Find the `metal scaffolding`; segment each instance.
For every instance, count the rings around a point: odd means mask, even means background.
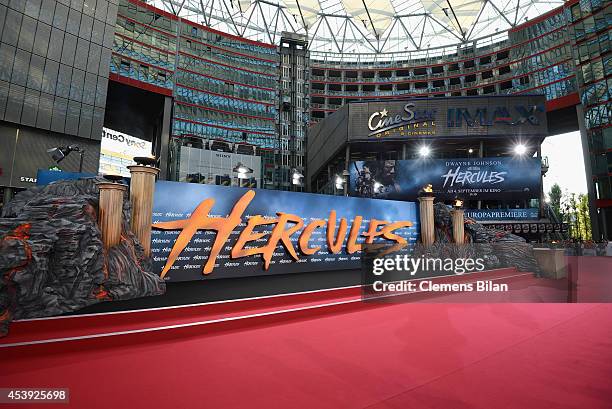
[[[290,32],[308,35],[310,52],[349,54],[372,54],[425,52],[429,50],[442,48],[448,52],[482,39],[493,37],[505,38],[507,30],[563,4],[563,0],[519,0],[515,2],[504,0],[148,0],[148,3],[174,14],[209,27],[247,38],[268,43],[279,44],[282,32]]]

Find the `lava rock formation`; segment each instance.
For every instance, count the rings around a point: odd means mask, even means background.
[[[453,227],[450,207],[442,203],[435,203],[434,208],[435,232],[435,244],[429,247],[419,247],[417,251],[443,258],[483,258],[486,269],[509,267],[516,267],[520,271],[526,271],[539,274],[540,270],[533,253],[533,247],[523,238],[503,230],[495,229],[490,229],[470,218],[465,218],[464,226],[466,246],[449,245],[454,242],[452,235]]]
[[[145,256],[141,245],[129,229],[130,203],[126,194],[123,207],[123,222],[121,242],[107,251],[103,247],[100,228],[97,223],[99,193],[96,183],[104,181],[98,177],[78,180],[59,181],[46,186],[38,186],[17,194],[13,200],[4,207],[0,223],[0,336],[7,335],[10,320],[58,315],[104,301],[159,295],[165,293],[165,283],[158,275],[151,273],[151,260]]]

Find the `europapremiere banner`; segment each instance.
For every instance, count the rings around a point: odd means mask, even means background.
[[[477,221],[489,221],[493,220],[497,221],[518,220],[539,220],[539,209],[535,208],[515,208],[513,209],[465,209],[465,217],[471,218]]]
[[[443,200],[458,198],[477,200],[483,199],[510,200],[521,200],[540,197],[541,163],[538,158],[501,157],[497,158],[424,159],[404,160],[368,161],[350,162],[350,192],[351,196],[400,200],[415,200],[420,190],[428,184],[432,185],[434,196]]]
[[[175,182],[157,181],[155,190],[153,209],[152,253],[154,271],[160,274],[168,281],[181,281],[361,268],[361,245],[371,243],[413,245],[417,241],[419,228],[415,203],[384,201],[360,198]]]

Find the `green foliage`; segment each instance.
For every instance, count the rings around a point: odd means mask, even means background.
[[[559,204],[560,218],[563,222],[568,224],[570,228],[570,236],[572,239],[585,240],[592,240],[591,221],[590,221],[588,196],[585,194],[580,194],[570,193],[565,192],[560,198]],[[551,206],[554,208],[552,201],[553,188],[548,196],[551,198]]]
[[[548,196],[550,200],[550,204],[555,214],[559,220],[562,220],[561,213],[561,203],[563,194],[561,188],[556,182],[551,188]]]

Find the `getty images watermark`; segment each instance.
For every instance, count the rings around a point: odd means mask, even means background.
[[[466,254],[463,258],[456,254],[448,254],[453,257],[444,257],[444,253],[452,253],[452,251],[442,251],[437,254],[417,254],[411,251],[407,254],[386,254],[380,251],[376,251],[368,257],[364,258],[363,280],[362,284],[364,299],[380,299],[386,301],[400,301],[400,297],[393,297],[400,295],[428,294],[435,295],[447,295],[455,293],[493,293],[509,291],[509,285],[485,278],[487,273],[482,273],[490,269],[490,261],[482,257],[473,257]]]
[[[455,259],[451,258],[432,258],[423,256],[415,258],[405,254],[403,255],[398,254],[392,257],[374,258],[373,265],[373,274],[379,276],[385,272],[394,271],[402,271],[414,275],[419,271],[438,271],[451,272],[458,275],[475,271],[485,271],[484,259],[480,258],[473,259],[471,258],[459,258]]]

